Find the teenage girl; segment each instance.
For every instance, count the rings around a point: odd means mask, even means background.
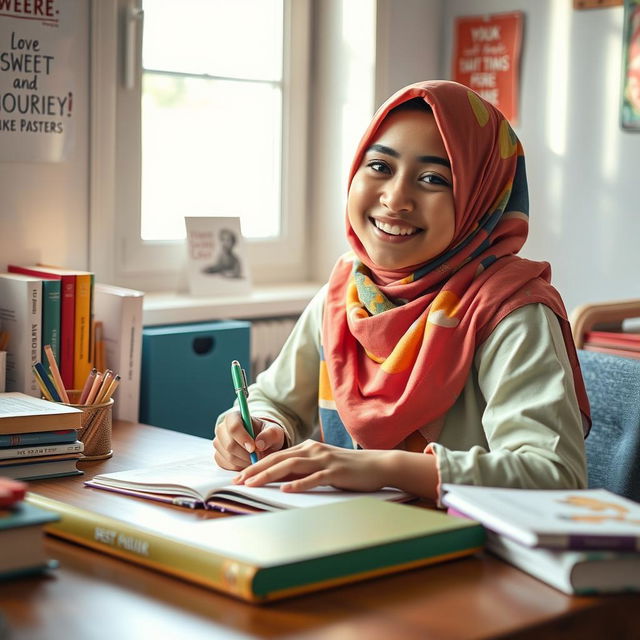
[[[454,82],[436,81],[411,85],[396,93],[379,109],[359,144],[350,173],[347,207],[347,235],[352,251],[338,260],[328,282],[308,306],[276,361],[249,389],[255,441],[246,432],[236,409],[220,416],[214,435],[215,461],[224,468],[241,471],[235,481],[253,486],[284,480],[283,491],[303,491],[319,485],[366,491],[391,486],[437,501],[441,482],[524,488],[579,488],[587,486],[583,440],[589,426],[589,407],[563,302],[550,283],[550,265],[517,257],[528,232],[528,198],[523,148],[502,113],[467,88]],[[257,450],[260,460],[251,466],[248,453]]]

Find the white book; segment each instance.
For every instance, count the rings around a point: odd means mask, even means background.
[[[442,503],[465,516],[480,522],[487,528],[526,546],[562,549],[594,550],[640,551],[640,504],[603,489],[549,490],[535,490],[458,485],[444,483]]]
[[[142,338],[143,292],[127,288],[96,283],[94,289],[94,316],[96,321],[102,322],[102,335],[104,342],[106,366],[122,377],[114,398],[113,418],[138,422],[139,408]]]
[[[640,590],[640,553],[623,553],[611,551],[563,551],[528,547],[488,530],[487,535],[487,549],[507,562],[567,594],[613,593]]]
[[[281,482],[259,487],[232,484],[233,479],[239,472],[221,469],[213,461],[211,456],[207,455],[155,466],[97,475],[85,484],[90,486],[187,507],[219,508],[233,512],[257,511],[275,511],[283,509],[314,506],[367,496],[383,500],[404,502],[413,498],[408,494],[393,487],[369,493],[344,491],[327,486],[318,487],[307,492],[291,493],[280,491]]]
[[[40,398],[41,393],[32,369],[32,364],[40,360],[41,344],[42,282],[40,278],[18,274],[1,273],[0,278],[0,330],[5,331],[10,335],[6,349],[6,370],[5,374],[7,391],[17,391]]]

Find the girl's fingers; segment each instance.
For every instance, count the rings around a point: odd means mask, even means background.
[[[246,458],[234,455],[225,450],[218,447],[215,447],[214,459],[219,466],[225,469],[237,471],[241,470],[248,466],[250,462],[249,455],[245,452]]]
[[[227,449],[237,457],[243,457],[240,451],[254,452],[255,448],[255,443],[244,427],[239,411],[228,414],[216,429],[214,442],[218,441],[222,449]],[[253,419],[254,429],[256,429],[256,420]],[[257,424],[261,424],[258,420]]]
[[[272,424],[262,422],[260,431],[256,437],[255,442],[257,451],[261,453],[269,453],[280,450],[284,444],[284,430],[282,427]]]
[[[231,437],[228,433],[221,431],[216,437],[213,442],[213,446],[223,455],[228,455],[235,458],[244,459],[248,462],[249,458],[249,455],[246,449],[239,443]]]
[[[218,465],[225,469],[238,470],[245,468],[250,463],[249,453],[231,437],[223,425],[219,425],[213,444],[216,453],[214,457]]]
[[[234,463],[227,458],[222,456],[216,451],[214,454],[214,459],[216,463],[220,468],[232,471],[241,471],[246,465]]]
[[[291,476],[306,476],[321,470],[317,460],[298,456],[288,457],[279,461],[273,461],[273,457],[278,454],[272,454],[263,465],[260,461],[244,470],[234,482],[238,483],[243,483],[250,486],[260,486],[272,482],[282,481]]]
[[[283,492],[300,492],[307,491],[319,486],[330,485],[331,483],[328,477],[329,474],[327,470],[323,469],[301,478],[285,483],[280,487]]]

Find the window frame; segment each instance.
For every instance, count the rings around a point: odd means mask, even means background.
[[[141,79],[142,75],[140,25],[134,17],[141,0],[91,0],[90,152],[90,230],[89,247],[90,267],[98,279],[150,291],[180,291],[186,288],[186,241],[143,241],[140,237],[140,113]],[[276,238],[247,240],[253,282],[257,284],[305,281],[309,274],[307,254],[307,230],[310,213],[307,203],[307,119],[308,105],[311,7],[309,0],[284,0],[282,145],[281,234]]]

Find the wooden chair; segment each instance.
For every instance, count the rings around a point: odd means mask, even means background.
[[[582,305],[573,311],[570,320],[592,413],[592,429],[585,442],[587,460],[588,482],[590,488],[604,488],[618,494],[640,502],[640,360],[582,350],[585,334],[592,330],[620,331],[624,320],[640,317],[640,299],[633,299]]]
[[[593,303],[578,306],[572,313],[570,319],[574,341],[578,350],[583,346],[585,333],[594,329],[620,331],[624,320],[632,318],[640,318],[640,298],[627,300]]]

